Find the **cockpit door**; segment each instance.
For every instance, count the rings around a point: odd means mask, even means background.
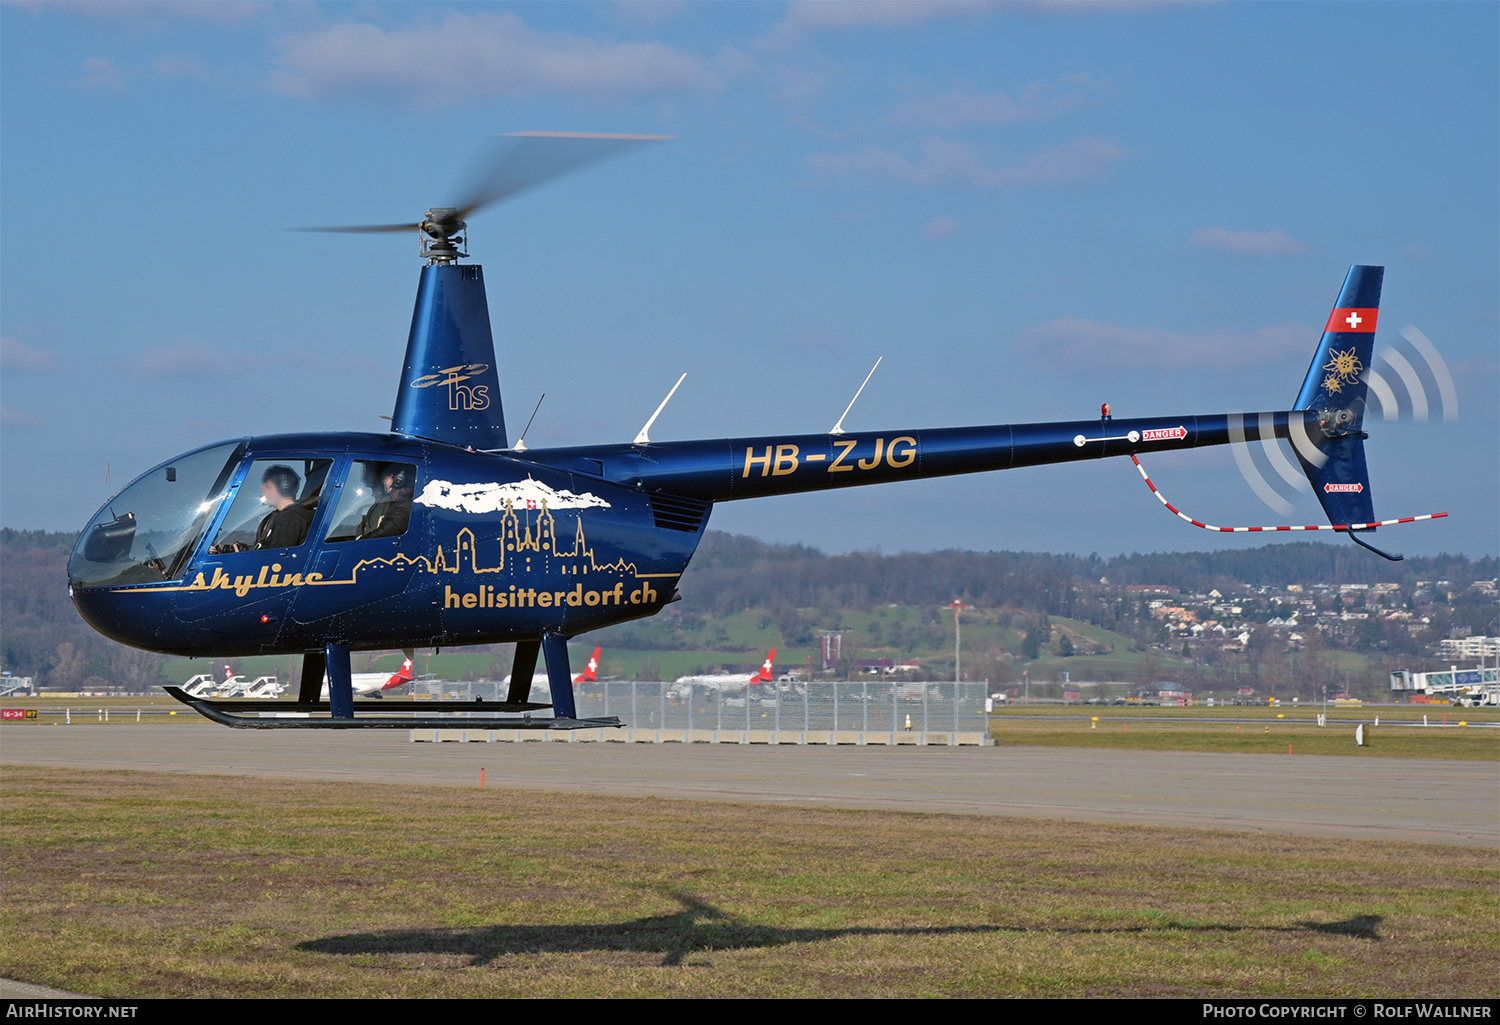
[[[242,467],[224,505],[199,546],[174,605],[177,618],[209,633],[221,632],[226,640],[259,635],[263,644],[274,644],[295,592],[309,572],[317,547],[315,540],[328,506],[326,482],[343,460],[337,455],[256,457]]]
[[[430,576],[432,559],[427,552],[428,526],[423,507],[413,505],[413,495],[420,492],[420,464],[412,461],[392,461],[353,455],[329,493],[330,514],[322,527],[312,577],[298,589],[290,609],[284,643],[298,637],[311,641],[334,636],[350,639],[384,636],[410,638],[435,634],[439,617],[419,585],[406,594],[414,580]]]

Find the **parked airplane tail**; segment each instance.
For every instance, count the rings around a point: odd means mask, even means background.
[[[1368,376],[1376,330],[1384,267],[1351,266],[1295,403],[1297,410],[1316,412],[1317,422],[1291,431],[1291,440],[1303,469],[1330,522],[1335,525],[1367,524],[1375,520],[1364,450],[1363,420],[1366,408]]]
[[[774,657],[777,649],[771,649],[767,656],[758,673],[751,677],[750,681],[752,685],[774,681]]]
[[[407,652],[399,670],[391,676],[381,689],[382,691],[392,689],[412,682],[413,676],[413,653]]]
[[[583,672],[573,679],[573,683],[597,682],[597,674],[602,647],[596,647]]]

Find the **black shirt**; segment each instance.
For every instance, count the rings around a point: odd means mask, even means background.
[[[314,511],[299,504],[293,504],[282,510],[270,512],[261,522],[256,533],[257,542],[255,546],[256,550],[299,546],[305,541]]]
[[[408,527],[412,500],[409,493],[401,497],[390,497],[377,502],[365,513],[361,520],[359,538],[365,538],[398,536],[405,533]]]

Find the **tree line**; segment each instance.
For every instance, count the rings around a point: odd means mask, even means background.
[[[1466,626],[1475,633],[1496,632],[1494,601],[1465,592],[1471,581],[1493,579],[1500,571],[1500,559],[1445,555],[1388,563],[1349,545],[1296,542],[1233,551],[1133,554],[1110,558],[1011,551],[864,552],[830,555],[805,545],[768,543],[747,536],[709,530],[679,586],[684,601],[670,607],[672,620],[700,624],[733,613],[756,609],[776,624],[787,645],[814,644],[817,629],[846,609],[869,610],[890,605],[939,607],[956,598],[990,611],[1037,648],[1050,641],[1050,615],[1082,620],[1138,637],[1143,646],[1158,639],[1143,600],[1128,595],[1131,584],[1160,584],[1199,594],[1217,587],[1226,594],[1245,585],[1395,582],[1408,589],[1418,581],[1447,580],[1463,597],[1442,607],[1436,627]],[[160,680],[161,658],[105,639],[81,621],[69,600],[65,566],[77,536],[72,533],[16,530],[0,528],[0,666],[18,676],[36,676],[53,688],[72,689],[97,681],[132,684]],[[645,622],[612,628],[609,643],[622,647],[662,647],[661,631]],[[908,643],[933,646],[948,627],[934,621],[890,626]],[[1364,627],[1368,644],[1383,644],[1378,627]]]

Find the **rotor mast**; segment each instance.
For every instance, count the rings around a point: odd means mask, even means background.
[[[463,211],[455,208],[432,208],[425,212],[423,220],[417,226],[419,230],[419,255],[431,266],[453,265],[458,259],[470,257],[467,248],[467,223],[462,217]]]

